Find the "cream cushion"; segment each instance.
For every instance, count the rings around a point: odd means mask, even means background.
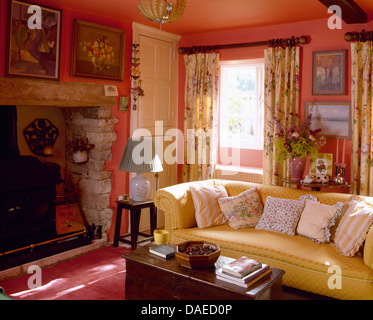
[[[349,256],[353,256],[359,249],[365,240],[368,232],[373,222],[373,206],[369,205],[364,202],[356,200],[351,200],[348,208],[346,212],[340,222],[336,231],[334,242],[334,246],[342,255]]]
[[[297,233],[319,243],[324,243],[329,241],[330,234],[329,229],[334,222],[334,219],[340,210],[338,207],[326,205],[321,203],[309,200],[305,200],[305,206],[302,212],[297,229]]]
[[[197,224],[198,228],[206,228],[219,225],[227,222],[224,216],[221,212],[218,202],[218,198],[223,198],[228,196],[227,192],[224,186],[219,185],[217,186],[206,187],[192,186],[190,187],[191,195],[192,195],[195,212],[195,217]]]

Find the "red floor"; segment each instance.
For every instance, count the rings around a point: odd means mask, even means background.
[[[41,286],[34,289],[29,289],[29,282],[31,286],[37,284],[36,273],[23,276],[18,278],[0,282],[0,286],[4,289],[5,294],[16,300],[124,300],[125,296],[125,260],[120,256],[130,250],[123,247],[106,247],[93,252],[88,253],[80,257],[41,270]]]

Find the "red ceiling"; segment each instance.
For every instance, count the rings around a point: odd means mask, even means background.
[[[163,25],[163,30],[175,33],[182,35],[187,34],[220,30],[233,29],[278,24],[324,18],[331,16],[327,12],[327,8],[317,0],[188,0],[184,14],[181,19],[175,22]],[[151,26],[158,27],[157,23],[151,22],[142,16],[137,8],[138,4],[138,0],[53,0],[60,5],[60,6],[94,13],[120,19],[124,18]],[[367,12],[370,19],[373,15],[373,0],[354,0],[360,7]],[[176,2],[176,0],[168,0],[168,2]]]

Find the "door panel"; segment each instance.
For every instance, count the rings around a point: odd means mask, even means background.
[[[170,98],[172,93],[171,94],[171,90],[170,86],[159,85],[161,86],[158,87],[158,92],[159,102],[161,106],[158,110],[158,112],[157,116],[158,120],[163,121],[163,125],[167,127],[170,127],[170,125],[166,125],[171,122],[171,113],[170,115],[171,109],[171,102]]]
[[[178,81],[173,81],[173,75],[172,68],[175,68],[176,62],[174,56],[175,47],[173,43],[148,37],[140,34],[140,71],[142,83],[142,87],[144,90],[145,96],[139,99],[137,122],[137,127],[144,128],[146,127],[154,134],[155,121],[162,120],[164,126],[170,128],[173,126],[173,122],[171,109],[174,108],[176,111],[177,105],[171,105],[171,101],[175,101],[177,89],[175,85]]]

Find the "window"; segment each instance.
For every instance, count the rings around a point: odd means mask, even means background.
[[[252,60],[221,62],[221,69],[220,102],[220,147],[230,147],[244,149],[248,149],[263,150],[263,138],[264,114],[263,97],[264,75],[264,63],[261,58],[260,60]]]

